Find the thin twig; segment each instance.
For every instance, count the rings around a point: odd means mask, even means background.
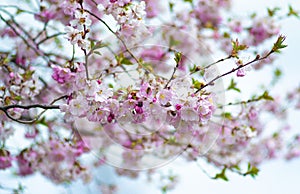
[[[233,57],[233,55],[230,55],[225,58],[223,58],[206,66],[205,65],[204,69],[207,69],[214,65],[229,59]]]
[[[44,26],[43,29],[31,40],[35,40],[34,41],[38,39],[42,34],[44,31],[45,33],[48,23],[47,21],[45,24],[44,22]]]
[[[34,46],[30,44],[29,43],[26,39],[26,38],[21,35],[9,22],[2,17],[2,15],[0,15],[0,19],[4,22],[13,30],[15,34],[19,36],[27,46],[33,50],[38,56],[40,55],[39,51]],[[26,34],[24,30],[23,32]],[[15,22],[14,24],[16,24]]]
[[[218,106],[218,108],[222,108],[226,106],[233,106],[237,105],[246,104],[259,101],[263,99],[261,98],[253,98],[255,99],[250,99],[245,101],[241,101],[233,103],[231,102],[227,104]]]
[[[38,45],[39,45],[48,40],[52,38],[54,38],[61,35],[65,35],[67,33],[61,32],[59,32],[52,35],[48,36],[47,36],[43,39],[36,43]]]
[[[84,65],[86,72],[86,79],[89,80],[89,76],[88,65],[88,57],[87,53],[85,49],[82,49],[84,53],[85,57],[85,61]]]
[[[8,15],[9,15],[11,20],[16,26],[17,27],[23,32],[24,32],[24,33],[29,39],[33,40],[33,38],[22,26],[18,24],[14,18],[14,16],[7,11],[3,9],[0,9],[0,10],[4,12]]]
[[[22,12],[30,14],[34,14],[33,15],[37,13],[28,10],[20,9],[18,6],[14,5],[0,5],[0,8],[14,8]]]
[[[230,71],[223,74],[219,75],[210,81],[206,84],[199,88],[195,93],[196,94],[203,89],[210,85],[213,85],[215,81],[221,78],[234,72],[251,64],[258,61],[263,60],[270,56],[274,51],[272,49],[270,52],[263,57],[261,57],[258,55],[257,54],[256,58],[249,62],[245,64],[241,65],[236,68],[234,68]]]
[[[130,55],[139,65],[141,68],[142,66],[142,64],[140,62],[129,49],[126,44],[120,36],[110,28],[110,27],[106,22],[96,15],[88,10],[84,9],[84,11],[85,11],[97,19],[106,26],[108,30],[112,33],[120,40],[123,45],[125,49]],[[146,73],[147,72],[149,71],[145,69]]]
[[[176,65],[173,70],[172,74],[170,78],[166,84],[164,88],[165,90],[167,88],[169,83],[174,79],[174,75],[175,75],[177,68],[178,70],[179,62],[177,62]]]

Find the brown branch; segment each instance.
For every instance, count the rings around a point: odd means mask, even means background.
[[[179,66],[179,62],[181,61],[181,56],[178,62],[176,62],[176,65],[173,70],[172,74],[170,78],[166,84],[164,88],[165,89],[166,89],[171,81],[175,78],[175,74]]]
[[[11,14],[6,11],[7,10],[0,9],[2,11],[9,15],[11,20],[16,27],[23,32],[26,36],[27,37],[22,36],[9,21],[7,21],[0,13],[0,19],[4,22],[13,30],[16,35],[18,35],[27,46],[28,47],[34,51],[37,56],[41,56],[47,63],[51,62],[50,63],[56,64],[56,61],[51,60],[51,59],[47,57],[46,58],[47,54],[43,52],[43,51],[38,48],[38,46],[34,40],[29,33],[16,22]],[[35,45],[30,44],[27,39],[28,39]]]
[[[214,65],[229,59],[233,57],[233,55],[230,55],[225,58],[223,58],[206,66],[202,69],[207,69]]]
[[[227,104],[218,106],[218,108],[222,108],[226,106],[232,106],[246,104],[259,101],[263,99],[261,98],[253,98],[255,99],[250,99],[245,101],[241,101],[233,103],[231,102]]]
[[[27,46],[33,50],[39,57],[40,55],[40,54],[38,50],[33,45],[29,44],[29,43],[26,39],[25,37],[21,36],[21,34],[11,25],[9,21],[5,20],[2,16],[3,15],[0,15],[0,19],[4,22],[13,30],[15,34],[19,36]],[[31,39],[29,36],[28,38],[31,40]],[[26,34],[24,30],[23,32]],[[15,22],[14,24],[16,24]]]
[[[0,10],[4,12],[8,15],[9,15],[11,20],[16,26],[17,27],[30,39],[32,40],[33,38],[23,27],[18,24],[14,18],[14,16],[7,11],[3,9]]]
[[[255,62],[263,60],[270,56],[274,51],[272,49],[270,52],[263,57],[260,57],[260,55],[257,55],[256,58],[249,62],[245,64],[241,65],[236,68],[234,68],[230,71],[223,74],[219,75],[210,81],[206,84],[199,88],[195,93],[196,94],[203,89],[210,85],[213,85],[215,81],[225,76],[235,72],[236,71],[249,65]]]
[[[56,102],[67,97],[67,95],[63,95],[65,96],[62,96],[53,100],[49,105],[34,104],[32,105],[18,105],[16,104],[14,105],[0,106],[0,110],[3,111],[8,118],[16,122],[23,124],[32,124],[38,120],[41,116],[43,114],[48,110],[53,109],[59,109],[59,106],[57,105],[52,105]],[[23,120],[17,119],[11,116],[8,112],[9,109],[13,109],[11,108],[19,108],[29,110],[29,109],[38,108],[44,109],[37,117],[31,120]]]
[[[0,109],[4,111],[6,111],[10,109],[15,108],[25,109],[27,110],[35,108],[48,109],[59,109],[59,106],[55,105],[43,105],[39,104],[27,105],[23,105],[13,104],[15,105],[0,106]]]

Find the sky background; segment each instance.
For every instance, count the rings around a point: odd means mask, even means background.
[[[161,168],[163,171],[167,171],[171,168],[174,169],[175,173],[180,175],[180,181],[177,187],[169,194],[203,194],[236,194],[240,193],[247,194],[268,194],[266,193],[279,194],[285,193],[292,194],[299,194],[300,166],[300,159],[287,162],[282,160],[272,161],[266,163],[260,167],[259,176],[254,179],[250,177],[243,177],[229,173],[230,182],[226,182],[219,180],[212,180],[206,176],[196,164],[192,163],[188,164],[179,159]],[[290,89],[294,88],[300,84],[299,74],[300,72],[299,56],[300,52],[300,20],[291,18],[281,21],[282,30],[282,34],[288,37],[286,41],[288,46],[276,62],[283,70],[284,76],[276,89],[280,92],[284,92]],[[82,188],[80,182],[70,189],[66,189],[62,186],[56,186],[39,175],[35,175],[28,178],[22,179],[18,178],[17,180],[25,184],[27,188],[27,193],[31,194],[42,193],[56,194],[69,193],[84,193],[88,190]],[[255,11],[259,12],[265,12],[265,8],[278,6],[286,9],[288,4],[291,4],[296,10],[300,10],[300,0],[266,0],[262,1],[258,0],[253,1],[241,0],[235,0],[233,4],[233,14],[241,15],[245,14],[245,16]],[[120,186],[119,191],[120,194],[153,194],[160,193],[155,185],[148,184],[142,176],[139,180],[133,180],[122,178],[118,181]],[[266,81],[263,72],[250,72],[241,82],[242,85],[253,87],[253,81],[262,82]],[[111,173],[111,168],[106,168],[96,172],[102,179],[108,183],[116,180],[116,176]],[[16,180],[7,172],[0,173],[0,182],[15,186]],[[293,114],[289,119],[292,124],[293,130],[300,132],[299,114]],[[4,193],[1,189],[0,194]],[[92,189],[90,193],[94,193]]]

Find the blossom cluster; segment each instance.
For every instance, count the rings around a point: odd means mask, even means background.
[[[287,131],[286,126],[281,126],[273,133],[265,135],[266,127],[262,117],[266,115],[283,120],[288,116],[279,97],[273,98],[266,90],[263,95],[251,97],[249,100],[225,104],[225,92],[241,92],[233,78],[228,88],[221,78],[234,74],[238,77],[247,77],[245,67],[252,64],[255,70],[260,70],[267,64],[272,64],[276,58],[273,54],[285,47],[283,36],[279,36],[273,47],[261,50],[257,49],[279,34],[279,27],[273,12],[269,9],[269,16],[250,16],[251,20],[231,18],[223,13],[231,9],[231,0],[200,0],[176,2],[164,2],[155,0],[45,0],[41,2],[39,11],[29,11],[17,6],[0,6],[0,19],[6,26],[0,28],[1,39],[12,41],[11,48],[0,52],[0,170],[16,168],[17,175],[26,176],[38,172],[56,183],[65,183],[80,179],[87,183],[92,178],[88,166],[84,165],[83,155],[95,151],[97,156],[95,166],[101,165],[105,162],[116,166],[116,174],[136,178],[140,172],[131,170],[151,169],[164,164],[181,154],[188,162],[202,159],[219,168],[229,169],[242,175],[240,166],[248,163],[254,167],[269,159],[282,157],[290,160],[300,156],[300,135],[296,135],[289,145],[285,143],[284,136]],[[31,143],[14,151],[9,145],[20,126],[10,121],[28,124],[23,137]],[[287,95],[286,101],[290,101],[295,109],[300,109],[300,89],[296,89]],[[177,178],[174,174],[163,179],[160,187],[164,191],[174,188]],[[17,18],[21,17],[28,13],[33,20],[42,24],[42,28],[19,22]],[[211,52],[219,51],[227,57],[214,62],[208,59]],[[227,72],[219,72],[218,65],[227,60],[232,63]],[[117,191],[116,187],[102,185],[102,191],[109,193]],[[46,114],[49,108],[61,114]],[[279,79],[281,72],[277,69],[274,78]],[[254,59],[243,60],[244,54]],[[229,112],[223,107],[234,107]],[[105,39],[106,32],[112,35]],[[169,14],[170,18],[165,18],[163,14]],[[152,22],[159,25],[149,27]]]
[[[38,171],[53,181],[57,183],[64,183],[64,182],[78,179],[82,179],[85,181],[89,181],[88,169],[81,164],[79,159],[82,154],[87,151],[84,143],[79,141],[80,142],[64,142],[57,138],[53,138],[46,142],[41,142],[34,146],[23,150],[16,156],[11,156],[9,151],[1,149],[0,152],[0,160],[1,162],[0,169],[5,169],[11,167],[14,160],[17,162],[18,170],[18,174],[22,176],[30,175],[37,171]]]
[[[66,33],[66,38],[70,41],[72,45],[78,45],[81,49],[86,50],[90,47],[88,39],[88,34],[90,30],[91,29],[89,29],[92,23],[92,22],[87,13],[82,9],[78,10],[76,10],[73,15],[74,19],[70,21],[70,26],[66,26],[65,30],[67,34]]]

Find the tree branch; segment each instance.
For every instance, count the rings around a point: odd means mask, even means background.
[[[55,99],[48,105],[35,104],[31,105],[18,105],[16,104],[14,105],[0,106],[0,110],[3,111],[8,118],[16,122],[23,124],[32,124],[38,120],[41,116],[43,114],[48,110],[53,109],[59,109],[59,106],[57,105],[52,105],[56,102],[62,99],[67,97],[67,95],[65,95],[60,97],[56,99]],[[41,113],[36,116],[37,117],[31,120],[23,120],[17,119],[11,116],[8,112],[9,109],[13,109],[11,108],[19,108],[29,110],[29,109],[38,108],[44,109]]]
[[[129,49],[121,37],[115,32],[114,32],[106,22],[96,15],[88,10],[84,9],[84,11],[85,11],[90,14],[90,15],[94,17],[106,26],[109,31],[115,35],[117,39],[119,39],[123,45],[125,49],[130,55],[139,65],[141,68],[142,66],[142,64],[140,62]],[[145,71],[149,73],[148,70],[145,69]]]
[[[263,57],[260,57],[260,55],[257,55],[256,58],[249,62],[245,64],[241,65],[236,68],[234,68],[230,71],[220,75],[216,77],[210,81],[206,84],[199,88],[195,93],[196,94],[203,89],[210,85],[213,85],[215,81],[221,78],[234,72],[251,64],[255,62],[263,60],[270,56],[274,51],[272,49],[270,52]]]

